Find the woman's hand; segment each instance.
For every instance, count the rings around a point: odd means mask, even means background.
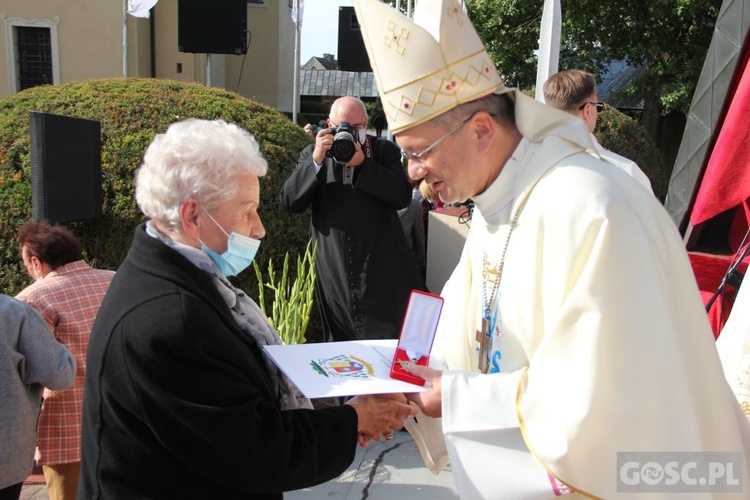
[[[403,428],[405,418],[418,412],[415,407],[410,406],[405,396],[401,394],[388,394],[384,395],[356,396],[345,403],[354,407],[358,416],[358,441],[361,446],[366,446],[371,439],[380,440],[381,436],[392,440],[393,430]]]

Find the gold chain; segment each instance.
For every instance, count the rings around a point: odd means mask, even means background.
[[[520,208],[516,212],[510,224],[509,230],[507,235],[499,263],[496,271],[490,269],[486,251],[483,252],[483,271],[482,275],[483,279],[484,313],[487,320],[489,316],[490,309],[499,289],[499,285],[501,280],[505,259],[511,236],[520,215]],[[492,292],[488,298],[486,292],[488,277],[491,273],[497,276],[492,280]]]

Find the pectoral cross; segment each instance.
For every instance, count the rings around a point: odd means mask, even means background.
[[[489,352],[491,341],[488,319],[482,318],[482,329],[476,331],[476,340],[479,344],[480,348],[478,363],[478,367],[481,372],[487,373],[489,366]]]

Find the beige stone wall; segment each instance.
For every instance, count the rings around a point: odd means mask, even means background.
[[[206,54],[181,53],[177,49],[178,30],[177,19],[178,0],[159,0],[152,19],[139,19],[127,15],[128,61],[128,76],[172,79],[180,81],[205,83],[235,91],[281,110],[290,112],[292,108],[294,49],[294,29],[287,0],[269,0],[265,6],[248,5],[248,28],[251,33],[251,44],[246,56],[211,54],[209,78]],[[0,6],[0,97],[14,93],[9,66],[7,26],[13,23],[27,24],[41,21],[40,26],[54,26],[57,35],[52,44],[57,46],[56,83],[65,83],[77,80],[123,76],[123,3],[119,0],[4,0]],[[152,75],[151,22],[154,26],[153,49],[155,56],[155,74]]]
[[[8,51],[13,49],[9,46],[8,37],[9,24],[19,22],[25,24],[37,22],[47,22],[55,26],[57,37],[59,84],[79,80],[122,75],[122,9],[118,2],[94,0],[67,1],[63,0],[5,0],[0,7],[0,42],[2,46],[0,64],[0,95],[8,95],[12,90],[13,85],[9,80]]]

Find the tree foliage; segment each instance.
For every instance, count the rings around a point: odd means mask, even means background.
[[[621,155],[635,162],[648,177],[654,194],[659,201],[663,202],[667,193],[669,181],[669,174],[664,167],[664,161],[660,152],[655,143],[642,126],[630,117],[609,106],[605,106],[604,110],[599,116],[595,133],[596,138],[604,148]]]
[[[706,55],[722,0],[633,0],[626,2],[604,2],[597,0],[561,0],[562,17],[560,69],[580,68],[601,76],[607,63],[613,60],[623,60],[632,65],[642,66],[645,70],[624,92],[644,94],[644,120],[674,111],[687,113]],[[467,11],[496,66],[509,85],[529,89],[535,85],[539,33],[544,0],[465,0]],[[644,123],[652,133],[650,123]]]

